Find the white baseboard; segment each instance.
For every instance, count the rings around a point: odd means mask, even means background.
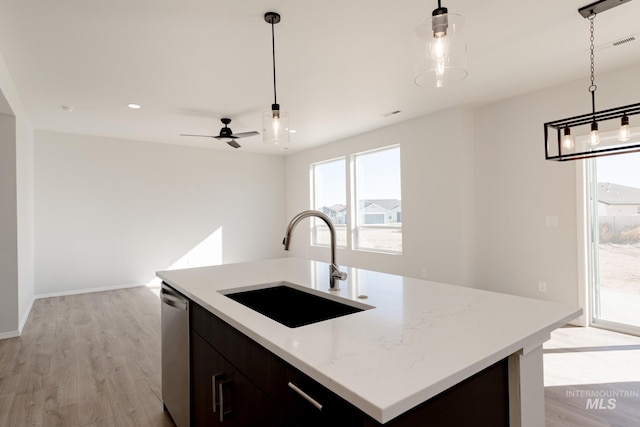
[[[21,336],[20,335],[20,331],[10,331],[12,332],[8,332],[0,333],[0,340],[5,339],[17,337]]]
[[[75,295],[89,293],[100,292],[114,290],[131,288],[145,286],[145,284],[131,284],[127,285],[121,285],[105,287],[85,289],[81,289],[69,291],[56,292],[43,294],[39,294],[35,295],[35,299],[40,299],[52,297]]]

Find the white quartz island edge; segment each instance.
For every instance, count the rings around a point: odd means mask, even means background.
[[[342,267],[349,279],[340,283],[340,291],[330,294],[375,307],[369,310],[297,328],[289,328],[232,300],[221,293],[236,288],[285,281],[329,294],[328,264],[294,258],[284,258],[256,262],[158,272],[157,276],[189,298],[383,424],[504,358],[509,356],[510,425],[544,425],[544,396],[542,373],[542,343],[549,338],[550,332],[580,315],[581,309],[532,299],[352,268]]]

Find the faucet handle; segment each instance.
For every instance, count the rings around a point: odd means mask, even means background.
[[[343,281],[347,279],[347,273],[339,270],[339,266],[336,264],[332,264],[331,267],[331,276],[336,279]]]

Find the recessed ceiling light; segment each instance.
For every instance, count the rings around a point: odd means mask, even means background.
[[[289,133],[293,134],[297,132],[298,131],[294,129],[290,129],[289,132]]]
[[[132,103],[127,104],[128,107],[132,109],[139,109],[142,107],[138,104]]]
[[[63,111],[68,112],[72,112],[74,109],[74,107],[67,105],[60,105],[59,108]]]

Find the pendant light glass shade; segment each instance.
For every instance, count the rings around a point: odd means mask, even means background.
[[[444,87],[464,80],[467,75],[466,63],[467,47],[464,24],[466,19],[461,15],[450,13],[442,6],[433,11],[432,16],[424,20],[416,29],[418,40],[416,51],[416,76],[414,80],[415,85],[429,87]]]
[[[279,105],[275,104],[272,106],[272,110],[266,111],[263,114],[263,142],[269,144],[285,147],[290,143],[290,136],[289,113],[279,109]]]

